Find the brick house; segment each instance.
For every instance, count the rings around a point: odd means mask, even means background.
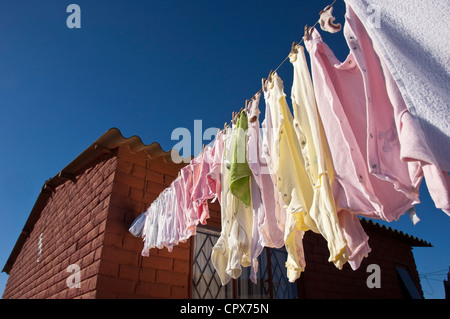
[[[61,299],[84,298],[110,299],[127,298],[315,298],[422,298],[423,294],[411,247],[432,245],[424,241],[362,218],[362,224],[369,237],[372,251],[356,272],[347,265],[340,271],[327,261],[328,252],[325,240],[318,234],[307,232],[304,239],[307,269],[295,283],[288,283],[284,265],[287,253],[284,249],[265,249],[260,257],[259,283],[255,286],[248,278],[248,270],[244,268],[242,276],[222,287],[209,258],[220,231],[220,206],[216,203],[210,205],[210,217],[207,227],[198,227],[198,233],[185,243],[179,244],[170,252],[165,249],[151,249],[149,257],[141,257],[142,240],[131,235],[128,230],[131,223],[175,178],[183,164],[172,163],[171,152],[164,152],[157,143],[144,145],[138,136],[124,138],[119,130],[113,128],[107,131],[82,153],[55,176],[45,182],[25,225],[3,269],[9,276],[3,295],[3,299],[34,298],[56,298]],[[369,288],[366,282],[371,274],[367,267],[373,263],[380,267],[381,288]],[[77,286],[70,285],[74,276],[80,280]]]

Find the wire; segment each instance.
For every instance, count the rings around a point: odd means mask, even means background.
[[[288,55],[278,66],[271,74],[272,74],[278,71],[278,70],[289,58],[289,53]],[[316,27],[320,20],[320,17],[311,28],[310,26],[308,29],[308,30],[312,29]],[[262,92],[262,89],[261,89],[255,93],[252,97],[252,99],[258,94]],[[331,7],[335,4],[337,0],[334,0],[331,4],[326,7]],[[297,43],[298,45],[302,43],[304,39],[303,36],[299,43]],[[230,125],[226,123],[224,125],[224,129]],[[236,113],[233,112],[233,117],[232,121],[234,120]]]
[[[273,73],[277,72],[280,67],[288,60],[289,56],[289,54],[280,64],[273,72],[275,72]],[[317,20],[315,24],[311,27],[310,28],[310,29],[314,29],[317,25],[319,23],[320,19],[318,20]],[[337,0],[335,0],[329,5],[330,7],[334,5]],[[302,38],[298,44],[301,44],[303,42],[304,38]]]
[[[424,276],[432,274],[437,274],[439,273],[448,271],[448,269],[441,269],[443,270],[439,270],[431,272],[419,274],[419,276]]]
[[[429,280],[426,276],[425,278],[427,283],[429,287],[430,289],[431,287],[431,292],[426,291],[422,286],[422,288],[426,294],[427,293],[429,295],[434,295],[435,292],[429,281]]]

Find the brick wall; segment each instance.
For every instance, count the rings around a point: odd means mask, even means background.
[[[183,164],[166,163],[163,158],[151,159],[143,152],[134,154],[130,152],[127,146],[120,146],[118,153],[118,161],[107,221],[97,285],[97,298],[188,298],[190,293],[190,277],[191,249],[190,241],[177,245],[170,254],[166,249],[151,249],[149,257],[142,257],[141,253],[143,245],[141,238],[135,238],[129,233],[128,229],[133,220],[151,204],[157,197],[176,177]]]
[[[372,250],[368,258],[364,259],[357,271],[352,270],[348,263],[344,265],[342,270],[337,269],[333,264],[327,261],[329,254],[325,240],[320,235],[310,232],[306,232],[304,240],[305,257],[307,263],[306,270],[298,280],[299,294],[300,298],[316,299],[321,298],[362,298],[366,299],[379,298],[389,299],[403,298],[400,281],[395,269],[397,265],[407,267],[419,291],[423,295],[413,255],[411,246],[397,239],[371,227],[364,227],[369,237],[369,244]],[[374,263],[380,267],[381,282],[381,288],[369,288],[366,283],[367,278],[371,275],[372,271],[367,272],[367,266]]]
[[[116,158],[110,155],[106,155],[93,163],[80,175],[76,177],[74,181],[67,181],[56,189],[47,203],[29,236],[22,248],[10,272],[3,296],[4,299],[31,298],[95,298],[96,276],[98,271],[108,208],[113,182],[116,163]],[[80,268],[81,288],[68,288],[67,283],[68,277],[74,274],[67,271],[68,266],[76,263]],[[41,254],[38,261],[38,246],[42,234]]]
[[[72,181],[68,181],[57,188],[43,210],[34,228],[11,269],[3,298],[189,298],[191,294],[191,284],[192,246],[190,240],[174,247],[172,252],[162,249],[152,249],[148,257],[141,257],[143,244],[141,238],[135,238],[129,233],[128,228],[135,218],[149,206],[157,197],[176,177],[183,164],[167,163],[162,156],[151,160],[145,152],[132,153],[127,145],[122,145],[113,152],[99,159]],[[67,288],[67,279],[72,273],[66,271],[68,266],[76,263],[80,268],[81,288]],[[220,208],[218,203],[211,204],[209,224],[220,228]],[[39,236],[43,232],[42,256],[37,264]]]

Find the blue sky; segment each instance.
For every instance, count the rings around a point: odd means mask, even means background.
[[[312,1],[236,1],[201,0],[195,1],[105,1],[17,0],[0,3],[0,134],[2,141],[0,184],[0,263],[3,267],[21,231],[45,180],[54,176],[109,128],[116,127],[127,137],[138,134],[146,145],[157,141],[167,151],[179,141],[170,140],[172,131],[180,126],[193,131],[194,120],[202,120],[203,129],[223,126],[261,86],[261,80],[286,57],[293,41],[301,40],[305,24],[312,25],[318,18],[318,12],[332,1]],[[431,242],[434,248],[413,248],[419,273],[424,274],[437,271],[421,281],[426,298],[444,298],[443,281],[450,265],[449,236],[450,218],[435,208],[423,183],[421,189],[422,203],[416,207],[421,221],[414,227],[407,216],[387,225]],[[341,33],[331,35],[320,32],[340,60],[344,60],[349,50]],[[73,2],[81,7],[81,29],[68,29],[66,7]],[[287,61],[278,72],[285,84],[285,92],[289,97],[292,80],[292,67]],[[343,22],[344,1],[337,1],[334,12],[338,22]],[[8,275],[0,273],[0,290],[2,294]]]

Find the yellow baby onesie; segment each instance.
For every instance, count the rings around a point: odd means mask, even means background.
[[[331,158],[328,149],[328,145],[322,127],[316,104],[312,83],[304,53],[304,46],[296,45],[289,57],[294,69],[294,77],[291,95],[294,117],[294,128],[298,138],[310,183],[313,189],[312,202],[309,211],[309,215],[312,219],[317,227],[312,230],[321,234],[327,241],[330,254],[329,261],[333,262],[337,268],[341,269],[348,258],[346,251],[346,242],[340,227],[331,186],[333,179],[333,168]]]
[[[309,218],[307,213],[312,203],[313,196],[313,192],[309,178],[306,172],[299,142],[293,127],[293,118],[286,101],[285,94],[283,91],[283,83],[276,73],[273,73],[264,90],[264,94],[266,101],[266,112],[270,112],[274,134],[274,140],[271,149],[271,156],[273,163],[273,169],[276,173],[277,181],[276,179],[277,188],[284,202],[286,209],[286,220],[284,232],[285,247],[288,253],[286,265],[287,269],[287,274],[289,281],[293,282],[298,278],[305,267],[305,263],[302,239],[305,231],[316,227],[313,220]]]

